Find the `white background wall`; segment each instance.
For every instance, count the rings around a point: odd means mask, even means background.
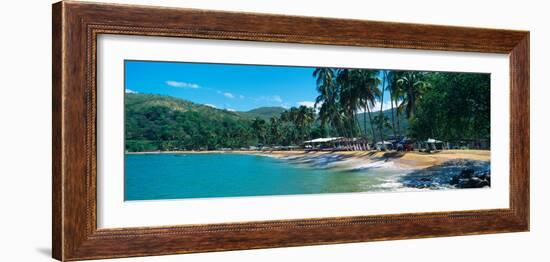
[[[398,261],[548,261],[550,256],[544,249],[550,241],[550,213],[548,209],[550,198],[550,175],[547,171],[550,127],[548,123],[548,100],[550,93],[548,85],[550,30],[545,24],[549,22],[545,1],[476,1],[466,0],[458,1],[392,0],[367,2],[346,0],[330,1],[311,0],[217,1],[213,0],[189,1],[103,0],[109,2],[149,4],[226,10],[364,19],[531,30],[531,36],[531,211],[531,233],[522,233],[396,241],[240,251],[129,259],[123,261],[288,261],[295,259],[323,261]],[[48,261],[51,253],[51,131],[51,1],[29,1],[8,1],[3,4],[0,13],[2,39],[0,43],[0,245],[0,261]]]

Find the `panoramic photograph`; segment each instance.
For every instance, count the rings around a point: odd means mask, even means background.
[[[490,107],[490,74],[479,73],[393,70],[385,69],[308,67],[149,61],[125,60],[124,105],[125,109],[124,196],[125,201],[202,198],[238,197],[367,192],[399,192],[491,188],[490,156]]]

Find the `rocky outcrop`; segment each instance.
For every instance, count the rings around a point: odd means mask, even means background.
[[[403,176],[398,180],[405,187],[409,187],[422,189],[465,188],[480,188],[490,186],[490,162],[484,161],[458,159],[456,160],[449,160],[440,165],[414,171]]]
[[[458,188],[478,188],[489,187],[491,183],[490,176],[490,171],[488,170],[483,171],[479,172],[475,172],[473,169],[467,168],[469,169],[464,169],[461,173],[451,178],[450,184]]]

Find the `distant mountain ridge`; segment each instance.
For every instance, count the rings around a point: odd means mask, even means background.
[[[172,110],[180,111],[184,112],[189,111],[194,111],[209,114],[219,114],[224,117],[237,118],[252,119],[259,118],[264,120],[268,120],[272,117],[277,117],[287,109],[277,106],[258,107],[247,111],[234,111],[212,107],[208,105],[196,103],[183,99],[164,95],[132,93],[126,93],[126,107],[134,108],[158,106],[166,107]],[[404,124],[405,129],[408,125],[406,118],[403,113],[400,116],[400,123]],[[361,128],[363,124],[363,113],[358,113],[356,116]],[[384,110],[384,114],[391,122],[391,109]],[[374,117],[378,115],[380,111],[371,112],[371,116]],[[367,127],[370,128],[368,116],[366,114],[367,122]],[[394,112],[394,118],[396,118],[396,114]]]
[[[251,119],[258,118],[268,120],[272,117],[277,117],[286,110],[285,108],[281,107],[260,107],[248,111],[240,112],[236,112],[248,118],[253,118]]]
[[[356,113],[356,118],[360,127],[363,132],[364,130],[364,120],[366,117],[367,133],[370,137],[372,131],[371,126],[369,119],[368,113]],[[409,126],[408,120],[404,112],[399,114],[399,125],[401,132],[401,136],[405,133]],[[396,128],[397,133],[398,116],[397,118],[397,110],[395,107],[393,110],[394,114],[393,115],[393,122],[392,119],[392,109],[387,109],[383,111],[384,116],[388,119],[389,123],[395,122]],[[385,136],[392,136],[395,134],[391,128],[383,128],[383,132]],[[371,116],[373,119],[380,114],[380,111],[374,111],[376,112],[371,112]],[[378,127],[375,126],[375,134],[377,137],[379,132]]]
[[[266,120],[272,117],[277,117],[287,109],[280,107],[261,107],[246,111],[233,111],[217,108],[207,105],[196,103],[183,99],[170,96],[151,94],[127,93],[125,97],[126,99],[125,104],[127,108],[135,109],[137,110],[157,106],[165,107],[171,110],[184,112],[191,111],[199,112],[214,118],[220,118],[227,117],[237,119],[253,119],[258,118]]]

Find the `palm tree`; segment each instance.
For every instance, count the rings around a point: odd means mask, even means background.
[[[255,118],[252,123],[251,126],[256,132],[258,140],[259,143],[263,144],[267,141],[265,141],[266,135],[266,124],[265,120],[259,118]]]
[[[391,124],[388,117],[384,115],[376,115],[373,120],[375,124],[381,128],[391,128]],[[383,142],[383,139],[382,140]]]
[[[338,70],[337,82],[340,87],[339,89],[340,93],[339,98],[341,109],[345,117],[347,125],[346,131],[347,131],[349,137],[354,137],[358,128],[358,124],[356,120],[356,112],[360,107],[360,86],[357,81],[355,81],[355,70],[345,69]]]
[[[280,122],[279,118],[275,117],[271,117],[269,123],[270,139],[270,143],[273,144],[280,144],[281,132],[280,127],[279,129]]]
[[[328,122],[336,131],[341,130],[341,117],[338,105],[338,87],[336,83],[334,68],[316,68],[313,73],[313,76],[317,78],[317,90],[319,94],[316,99],[314,107],[319,109],[319,117],[322,128],[325,128]]]
[[[389,120],[388,117],[382,114],[383,115],[376,115],[373,120],[375,125],[376,124],[379,128],[381,130],[383,130],[385,128],[391,128],[391,125]],[[384,143],[384,139],[382,135],[381,137],[381,146],[382,150],[386,150],[386,144]]]
[[[427,73],[423,72],[405,71],[397,80],[397,84],[404,91],[404,96],[402,101],[400,107],[404,108],[406,113],[409,120],[414,116],[417,102],[422,96],[429,87],[429,83],[423,80]]]
[[[383,79],[381,93],[379,97],[380,97],[380,108],[379,117],[382,118],[384,117],[383,109],[384,99],[384,94],[388,77],[389,71],[387,70],[383,70],[381,71]],[[381,140],[384,141],[383,131],[383,127],[382,125],[378,125],[379,129],[379,132]]]
[[[315,119],[315,114],[313,108],[312,108],[302,105],[296,110],[296,114],[294,119],[295,121],[295,125],[298,127],[299,133],[302,139],[308,138],[307,137],[309,133],[310,129],[310,128],[313,123]]]
[[[279,118],[279,120],[282,122],[287,122],[291,121],[290,111],[288,110],[283,111],[280,115]]]
[[[404,76],[405,72],[401,71],[397,71],[393,73],[393,75],[390,87],[391,97],[395,104],[396,122],[397,135],[400,137],[402,136],[401,132],[400,123],[400,116],[403,111],[403,102],[405,94],[403,87],[398,81]]]
[[[297,108],[295,107],[291,107],[289,111],[288,112],[288,121],[293,123],[295,124],[299,113]]]
[[[357,70],[356,82],[359,90],[359,94],[360,104],[364,110],[363,115],[364,119],[364,128],[365,136],[367,136],[367,132],[366,119],[365,115],[368,113],[369,121],[371,124],[371,129],[372,133],[373,141],[376,141],[374,127],[371,113],[370,108],[374,107],[376,99],[380,94],[380,90],[378,87],[381,81],[377,75],[377,71],[371,70]]]
[[[398,85],[396,84],[397,76],[396,78],[397,74],[395,71],[388,71],[388,73],[386,77],[387,79],[387,84],[386,88],[389,92],[391,111],[391,119],[392,129],[394,136],[395,139],[399,139],[398,138],[396,130],[396,124],[394,110],[394,99],[397,104],[398,100],[398,98],[394,95],[398,94],[397,90],[396,90]],[[397,119],[397,128],[399,128],[399,119]]]

